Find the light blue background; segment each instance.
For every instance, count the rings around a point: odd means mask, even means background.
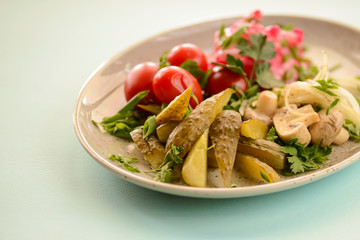
[[[268,14],[281,13],[315,16],[338,21],[360,28],[359,1],[234,1],[126,1],[77,1],[65,0],[35,1],[1,0],[0,5],[0,197],[0,239],[205,239],[360,239],[360,176],[360,162],[320,181],[288,191],[256,197],[221,200],[196,199],[172,196],[144,189],[120,179],[93,160],[84,150],[76,138],[72,123],[73,107],[78,93],[87,78],[97,66],[117,52],[145,38],[169,29],[208,19],[245,14],[257,8]]]

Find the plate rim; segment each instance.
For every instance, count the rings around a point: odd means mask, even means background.
[[[100,156],[88,143],[80,128],[79,116],[82,97],[85,93],[85,89],[96,74],[102,69],[119,57],[134,49],[138,46],[148,41],[157,37],[168,33],[197,25],[214,22],[225,21],[242,17],[243,16],[233,16],[221,17],[206,19],[202,21],[198,21],[185,25],[166,30],[148,37],[131,45],[116,53],[111,57],[101,63],[89,76],[81,88],[77,96],[73,111],[73,126],[77,137],[80,143],[90,156],[103,166],[123,179],[127,181],[142,187],[160,192],[179,196],[201,198],[236,198],[263,195],[283,191],[302,186],[321,179],[341,170],[360,160],[360,151],[347,158],[342,161],[324,169],[319,170],[315,172],[308,172],[308,174],[300,176],[296,178],[284,180],[276,183],[230,188],[200,188],[176,184],[157,182],[134,174],[114,164]],[[283,14],[264,14],[263,17],[276,17],[297,18],[324,22],[341,26],[356,32],[360,35],[360,29],[348,24],[329,19],[292,14],[293,15]]]

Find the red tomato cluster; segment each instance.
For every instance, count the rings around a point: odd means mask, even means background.
[[[128,75],[125,81],[125,95],[127,100],[129,100],[140,91],[148,90],[150,91],[146,99],[151,100],[156,104],[169,103],[177,96],[187,89],[191,84],[193,93],[199,103],[203,101],[203,95],[205,90],[210,96],[234,85],[245,91],[247,87],[245,80],[240,75],[220,67],[214,67],[203,92],[198,81],[194,76],[187,71],[179,67],[183,63],[188,60],[196,62],[200,70],[206,72],[209,67],[208,59],[202,50],[197,46],[193,44],[180,44],[171,49],[167,56],[167,61],[171,65],[160,69],[158,64],[151,62],[140,63],[133,68]],[[196,101],[193,97],[189,102],[193,109],[197,105]]]

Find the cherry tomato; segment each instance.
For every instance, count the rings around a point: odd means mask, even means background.
[[[192,84],[192,92],[196,97],[199,103],[203,100],[203,98],[200,85],[199,84],[195,77],[185,70],[179,67],[175,66],[169,66],[161,69],[157,72],[152,83],[153,90],[156,98],[161,102],[170,103],[175,97],[179,95],[183,92]],[[190,104],[194,109],[197,104],[195,100],[192,97],[190,100]]]
[[[187,60],[191,60],[196,62],[199,66],[199,67],[202,71],[206,72],[208,68],[208,64],[207,59],[203,51],[197,46],[193,44],[185,43],[187,44],[182,44],[178,45],[171,49],[169,53],[168,54],[167,58],[170,64],[174,66],[179,66]]]
[[[245,91],[247,90],[247,84],[243,77],[241,75],[234,72],[228,69],[219,67],[213,67],[213,72],[209,78],[206,87],[205,91],[211,95],[217,94],[218,93],[228,88],[230,88],[234,85],[236,85],[240,90]]]
[[[144,62],[146,63],[141,63],[137,65],[131,70],[126,79],[124,88],[125,92],[125,96],[127,101],[129,100],[140,91],[150,90],[149,94],[147,95],[145,99],[155,99],[154,94],[152,89],[152,85],[153,79],[155,75],[158,71],[159,70],[159,66],[155,63],[151,62]]]

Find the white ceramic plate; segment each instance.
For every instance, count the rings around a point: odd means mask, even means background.
[[[360,145],[350,142],[340,147],[335,147],[329,161],[322,165],[321,169],[290,177],[282,177],[280,182],[272,184],[260,184],[244,177],[236,171],[233,174],[232,182],[238,184],[238,188],[218,188],[221,184],[221,178],[217,169],[211,169],[208,174],[208,188],[198,188],[177,184],[160,183],[152,180],[153,175],[143,172],[150,169],[147,162],[143,159],[133,143],[116,138],[105,133],[92,124],[92,120],[101,121],[103,117],[115,114],[125,103],[125,98],[123,92],[123,83],[128,72],[134,65],[147,61],[156,61],[163,52],[178,44],[188,42],[193,43],[206,50],[211,50],[213,45],[213,34],[223,24],[230,25],[238,18],[227,18],[192,25],[163,33],[145,40],[122,52],[117,54],[97,69],[89,78],[81,90],[74,108],[74,127],[79,141],[91,156],[98,162],[124,179],[141,186],[154,190],[177,195],[207,198],[227,198],[260,195],[285,190],[303,185],[327,176],[351,164],[360,158]],[[309,18],[290,16],[264,16],[262,21],[263,25],[276,24],[293,24],[305,31],[304,43],[310,48],[307,56],[314,59],[315,63],[320,64],[321,52],[322,48],[328,52],[330,66],[341,62],[343,68],[334,74],[352,76],[360,73],[360,31],[356,29],[333,22]],[[122,168],[107,158],[112,154],[132,155],[140,160],[133,165],[140,169],[142,173],[132,173]]]

